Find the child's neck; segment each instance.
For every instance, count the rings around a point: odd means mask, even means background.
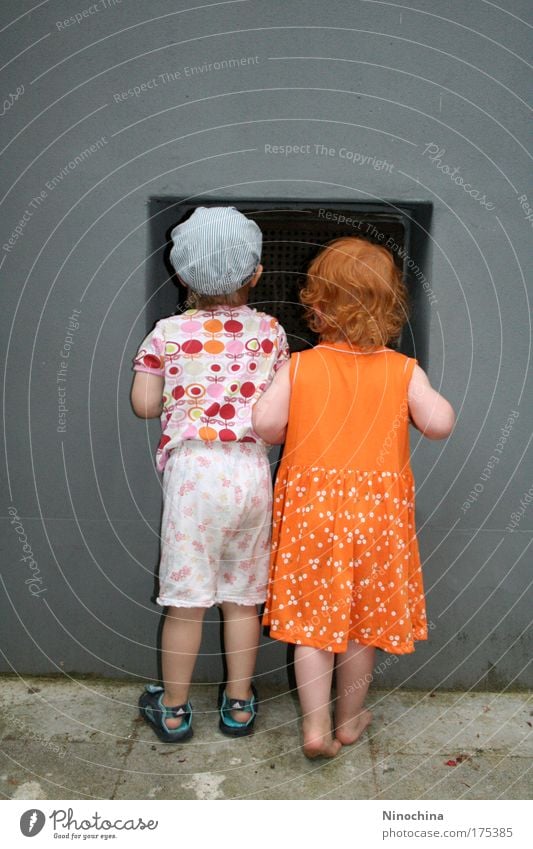
[[[330,344],[343,344],[357,350],[372,351],[380,350],[386,346],[382,344],[362,345],[354,343],[344,336],[337,336],[327,338],[319,337],[319,344],[327,345]]]

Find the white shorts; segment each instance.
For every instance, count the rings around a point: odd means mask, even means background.
[[[245,442],[211,443],[189,440],[172,450],[163,474],[163,507],[158,605],[181,607],[207,607],[226,601],[248,606],[265,601],[269,562],[271,529],[272,485],[268,456],[264,445]]]

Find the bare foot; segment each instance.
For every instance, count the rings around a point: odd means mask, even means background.
[[[335,735],[336,739],[343,745],[351,745],[357,741],[365,729],[372,721],[373,717],[371,712],[367,710],[362,710],[355,718],[345,722],[336,728]]]
[[[303,732],[304,738],[303,751],[306,757],[313,759],[319,757],[332,758],[336,756],[342,747],[340,741],[333,738],[331,728],[326,729],[314,727],[310,728],[304,719],[303,726]]]

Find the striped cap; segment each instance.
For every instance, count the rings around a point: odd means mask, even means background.
[[[229,294],[240,288],[254,273],[260,261],[262,244],[262,233],[257,224],[233,207],[198,207],[188,220],[174,228],[171,233],[173,245],[170,255],[171,262],[177,274],[190,289],[199,294],[210,295]]]

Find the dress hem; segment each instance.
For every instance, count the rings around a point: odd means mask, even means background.
[[[374,647],[391,654],[397,655],[412,654],[415,650],[415,642],[427,641],[428,635],[415,636],[413,643],[405,647],[394,647],[382,644],[382,641],[368,641],[356,638],[352,638],[343,642],[342,644],[337,644],[331,641],[327,642],[319,640],[295,638],[291,638],[291,634],[284,634],[276,632],[267,623],[265,627],[269,628],[269,636],[273,639],[298,646],[303,645],[337,654],[345,653],[347,650],[347,643],[352,642],[364,646]]]

